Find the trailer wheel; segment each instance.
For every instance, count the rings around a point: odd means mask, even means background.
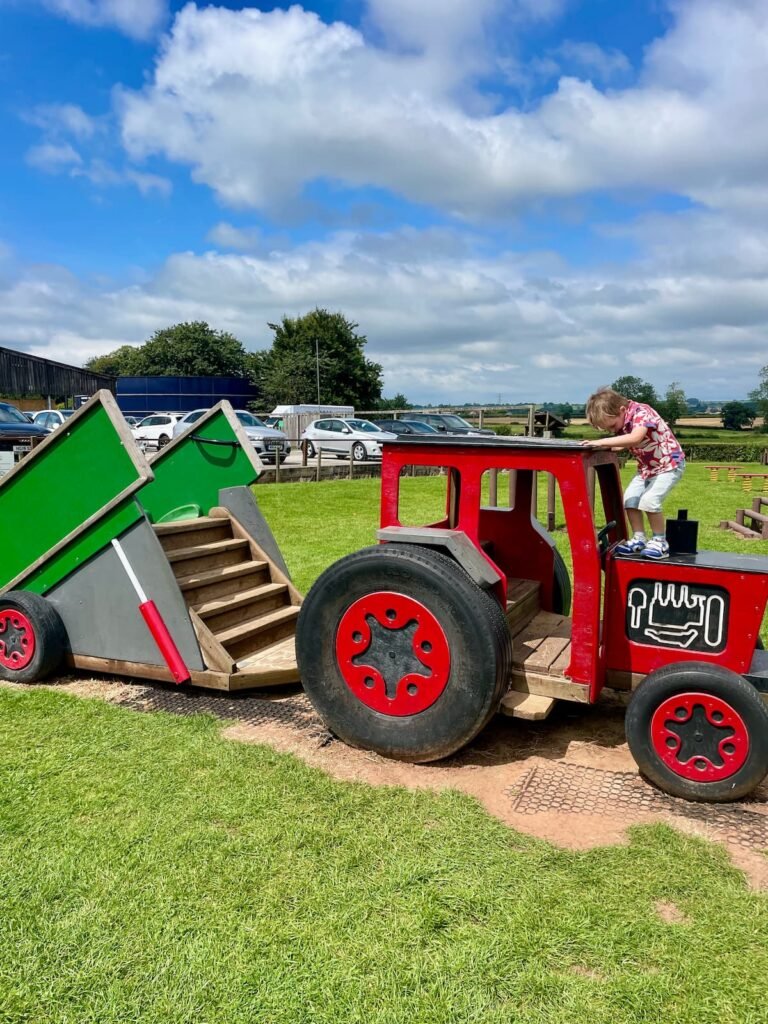
[[[42,679],[61,663],[66,644],[66,635],[62,621],[53,606],[44,598],[36,594],[24,591],[11,591],[0,597],[0,678],[18,682],[32,682]]]
[[[365,549],[338,561],[319,577],[304,601],[297,624],[296,649],[302,681],[310,700],[330,730],[347,743],[404,761],[427,762],[446,757],[468,743],[492,717],[507,686],[511,659],[511,640],[505,616],[496,598],[476,585],[461,567],[444,553],[410,545],[391,544]]]
[[[757,690],[742,677],[720,666],[699,662],[686,662],[667,666],[652,673],[639,685],[630,702],[625,724],[629,748],[643,775],[667,793],[690,801],[725,802],[739,799],[753,790],[768,773],[768,709]]]

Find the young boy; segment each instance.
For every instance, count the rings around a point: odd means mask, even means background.
[[[630,539],[618,545],[616,550],[621,553],[641,554],[647,558],[661,559],[669,557],[669,548],[665,536],[665,522],[661,503],[681,478],[685,467],[685,457],[680,445],[667,424],[656,411],[648,405],[629,400],[606,386],[590,396],[586,406],[586,417],[593,427],[610,432],[614,436],[582,442],[591,447],[604,447],[612,449],[629,449],[638,460],[638,472],[624,492],[624,504],[633,534]],[[648,541],[643,524],[643,511],[647,516],[652,536]]]

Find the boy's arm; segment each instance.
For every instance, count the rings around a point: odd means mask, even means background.
[[[620,450],[637,446],[647,436],[648,428],[644,426],[637,426],[630,433],[611,437],[582,441],[582,445],[597,448],[608,448],[616,450]]]

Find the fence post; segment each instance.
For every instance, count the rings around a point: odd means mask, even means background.
[[[556,495],[555,478],[553,474],[549,473],[547,475],[547,528],[548,532],[553,532],[555,528],[555,499]]]
[[[280,452],[276,448],[275,453],[275,482],[278,483],[280,482]]]
[[[351,445],[349,452],[349,480],[353,479],[353,475],[354,455],[353,451],[354,445]]]
[[[302,468],[307,467],[307,442],[300,440],[299,443],[302,455]]]
[[[509,469],[509,496],[508,505],[510,509],[515,507],[516,488],[517,476],[517,470],[513,469]]]
[[[494,508],[498,506],[498,471],[495,467],[489,470],[489,505]]]
[[[316,481],[320,483],[321,477],[321,450],[319,446],[316,449]]]
[[[531,514],[532,518],[537,518],[538,508],[538,472],[533,470],[532,474],[531,497]]]

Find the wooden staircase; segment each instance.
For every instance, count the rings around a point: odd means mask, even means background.
[[[506,614],[513,640],[513,660],[509,691],[501,700],[500,713],[528,720],[545,719],[559,697],[574,700],[587,700],[586,689],[565,679],[564,673],[570,663],[571,622],[569,618],[541,610],[539,600],[539,582],[530,580],[510,579],[508,587]]]
[[[210,516],[155,525],[154,529],[165,552],[187,605],[206,665],[210,672],[228,678],[228,684],[221,687],[230,690],[268,686],[299,681],[294,638],[301,597],[290,581],[238,522],[224,508],[215,508]]]

